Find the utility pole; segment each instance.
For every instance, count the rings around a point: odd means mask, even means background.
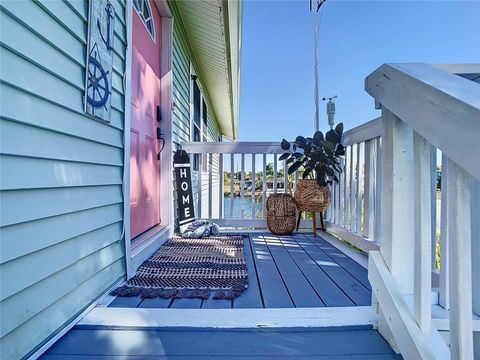
[[[316,15],[319,11],[321,7],[327,0],[310,0],[310,12],[312,13],[314,36],[314,78],[315,82],[314,93],[315,109],[315,113],[314,126],[316,131],[319,130],[320,125],[319,114],[319,105],[318,82],[318,36],[319,22]]]

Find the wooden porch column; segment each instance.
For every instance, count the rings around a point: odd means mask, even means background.
[[[387,109],[383,107],[382,112],[383,125],[382,136],[382,173],[381,206],[382,210],[381,225],[381,240],[380,251],[392,275],[399,287],[400,292],[404,294],[413,294],[414,286],[414,206],[413,191],[414,187],[413,176],[413,131],[397,117]]]

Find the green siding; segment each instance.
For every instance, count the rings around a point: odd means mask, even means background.
[[[181,143],[190,141],[190,59],[188,54],[186,41],[182,34],[179,22],[174,20],[172,65],[173,69],[173,99],[174,103],[173,120],[173,136],[174,150],[176,150]],[[197,206],[199,191],[199,187],[198,172],[192,173],[192,188],[195,207],[195,213],[197,217],[208,217],[208,173],[203,173],[202,186],[202,213],[199,214]],[[209,114],[207,121],[208,128],[207,141],[218,141],[219,132],[216,120]],[[213,178],[214,182],[213,189],[214,194],[218,193],[218,156],[214,156],[213,161]],[[216,209],[218,202],[218,195],[213,203]],[[176,200],[174,195],[174,207],[176,210]],[[199,79],[200,83],[202,79]]]
[[[123,215],[122,177],[123,171],[123,135],[124,113],[123,80],[126,46],[125,1],[113,1],[116,14],[115,22],[114,60],[111,123],[104,124],[84,114],[82,105],[85,64],[87,22],[87,1],[67,1],[1,1],[0,6],[1,41],[0,46],[0,212],[0,309],[1,313],[0,344],[2,359],[17,359],[25,356],[47,340],[125,274],[124,244],[122,239]]]

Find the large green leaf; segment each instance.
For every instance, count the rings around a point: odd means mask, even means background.
[[[289,167],[288,172],[289,175],[293,174],[297,169],[298,171],[298,169],[302,164],[304,162],[299,160],[295,162]]]
[[[284,150],[289,150],[290,146],[290,143],[285,139],[283,139],[281,143],[281,148]]]
[[[343,123],[339,123],[335,128],[335,131],[338,135],[340,137],[342,136],[344,128]]]
[[[322,144],[323,139],[324,141],[324,136],[322,132],[320,131],[316,131],[313,137],[313,141],[317,146],[321,146]]]
[[[279,161],[282,161],[288,158],[291,154],[288,152],[287,152],[283,154],[279,157]]]

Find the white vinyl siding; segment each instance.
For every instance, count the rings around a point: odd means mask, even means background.
[[[1,44],[0,49],[0,137],[0,263],[1,359],[21,358],[35,350],[125,274],[124,244],[122,238],[123,197],[122,193],[124,102],[123,80],[126,46],[125,1],[111,0],[115,10],[115,29],[112,83],[112,107],[110,124],[105,124],[83,114],[83,102],[87,22],[87,1],[4,1],[0,3]]]

